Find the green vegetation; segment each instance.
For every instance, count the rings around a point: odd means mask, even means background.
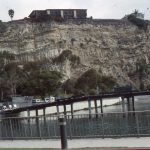
[[[84,49],[85,48],[83,43],[80,43],[80,48]]]
[[[59,56],[53,59],[53,62],[56,63],[63,63],[66,59],[70,58],[70,57],[72,54],[73,53],[69,50],[64,50]]]
[[[57,91],[61,85],[62,75],[60,72],[55,71],[41,70],[41,66],[36,62],[30,62],[26,64],[24,64],[24,67],[22,71],[24,74],[23,80],[21,84],[18,86],[18,90],[17,90],[19,94],[24,95],[38,95],[42,97],[42,98],[46,96],[51,94],[55,95]]]
[[[146,63],[146,60],[144,59],[142,59],[138,61],[136,65],[136,73],[138,76],[139,81],[140,85],[140,87],[139,87],[141,91],[144,90],[145,90],[144,83],[144,81],[143,81],[146,75],[150,73],[150,65]]]
[[[75,80],[71,79],[69,79],[65,81],[62,86],[63,90],[68,94],[71,94],[75,92],[75,87],[74,89],[75,84]]]
[[[0,51],[0,58],[2,59],[6,58],[4,59],[13,60],[15,59],[15,55],[6,51],[2,51],[1,53]]]
[[[10,52],[3,51],[1,52],[0,53],[0,67],[1,69],[5,67],[3,66],[6,65],[7,61],[11,61],[16,59],[15,58],[14,54],[8,53]]]
[[[138,81],[139,85],[138,89],[142,91],[145,90],[149,90],[150,88],[150,84],[149,86],[148,81],[145,86],[144,82],[145,84],[144,80],[149,77],[150,69],[150,64],[147,64],[145,59],[138,59],[136,65],[135,63],[136,70],[134,71],[129,72],[128,75],[131,79]]]
[[[66,81],[62,84],[63,75],[59,72],[55,71],[50,71],[49,72],[48,67],[43,66],[47,63],[47,59],[45,62],[38,61],[34,62],[22,63],[15,62],[15,57],[14,55],[7,52],[1,52],[0,55],[0,98],[1,100],[5,99],[10,95],[20,95],[35,96],[39,96],[43,98],[48,95],[54,95],[54,96],[66,94],[74,95],[85,94],[96,94],[99,88],[99,92],[106,92],[111,91],[111,90],[116,83],[115,79],[113,77],[109,76],[103,76],[101,72],[97,72],[96,70],[92,69],[91,69],[87,71],[77,79],[70,79]],[[58,57],[54,59],[58,61],[59,60],[64,61],[65,59],[69,59],[72,65],[79,64],[80,60],[77,56],[73,55],[71,51],[67,50],[69,51],[65,51]]]
[[[61,83],[62,76],[59,72],[53,71],[36,71],[32,72],[28,78],[23,82],[22,83],[18,88],[18,93],[22,95],[39,95],[43,98],[47,95],[55,95],[58,88],[60,87]]]
[[[91,69],[87,71],[82,75],[78,78],[76,82],[72,80],[67,80],[63,85],[64,90],[68,93],[72,93],[76,95],[85,94],[96,94],[98,92],[107,92],[111,91],[114,86],[116,83],[115,79],[113,77],[109,76],[104,76],[99,73],[95,70],[93,69]],[[98,89],[99,87],[99,91],[97,91]]]
[[[0,75],[0,88],[1,100],[7,98],[9,94],[10,95],[24,95],[41,96],[42,98],[46,96],[51,94],[55,95],[57,91],[61,85],[62,75],[60,72],[54,71],[45,70],[41,69],[41,63],[35,62],[31,62],[24,64],[19,64],[15,62],[11,62],[13,63],[4,64],[0,69],[1,70]]]
[[[76,40],[75,38],[71,38],[71,43],[73,47],[74,43]]]
[[[111,90],[115,84],[116,82],[114,78],[110,76],[104,76],[100,74],[95,70],[93,69],[89,69],[91,70],[86,71],[77,81],[75,85],[75,88],[85,93],[92,94],[96,94],[97,87],[99,87],[100,91],[103,92],[107,92]]]
[[[80,63],[80,59],[79,56],[73,55],[71,51],[69,50],[64,50],[59,56],[53,59],[53,62],[56,63],[61,63],[66,62],[64,61],[68,59],[69,61],[70,59],[71,65],[79,64]]]
[[[8,91],[12,91],[13,88],[11,87],[14,86],[15,80],[13,81],[13,79],[14,74],[12,72],[13,68],[11,68],[11,65],[7,65],[8,62],[14,60],[15,60],[15,59],[14,55],[8,52],[5,51],[1,52],[0,53],[0,99],[2,99],[6,96],[3,95],[7,95],[11,93],[11,92],[9,93]],[[13,63],[12,65],[14,65]],[[10,67],[10,71],[9,69]],[[13,82],[12,84],[12,80]]]
[[[5,24],[6,23],[3,23],[0,19],[0,32],[1,34],[5,32],[7,28]]]
[[[148,27],[148,21],[137,18],[133,15],[132,14],[128,16],[128,20],[135,25],[140,29],[144,29],[142,30],[146,31]]]

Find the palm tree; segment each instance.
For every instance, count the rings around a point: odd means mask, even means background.
[[[14,11],[15,10],[11,9],[8,11],[9,16],[10,16],[12,22],[12,19],[14,15]]]

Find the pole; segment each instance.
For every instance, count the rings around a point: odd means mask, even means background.
[[[121,97],[122,101],[122,107],[123,117],[125,117],[125,102],[124,97]]]
[[[65,118],[59,118],[60,131],[61,143],[61,149],[64,149],[62,150],[67,149],[68,149],[67,138],[67,133],[66,126],[66,122]]]
[[[56,107],[57,111],[57,115],[59,118],[59,113],[60,115],[59,110],[59,105],[57,103]]]
[[[30,137],[32,137],[31,129],[30,116],[30,110],[29,109],[27,110],[28,122],[29,134]]]
[[[88,103],[89,111],[89,117],[91,120],[91,101],[92,100],[88,99]]]
[[[136,123],[137,133],[137,137],[139,137],[140,133],[139,124],[139,120],[137,112],[135,115],[136,119]]]
[[[73,109],[73,103],[71,103],[71,118],[73,119],[74,112]]]
[[[43,108],[43,112],[44,122],[46,125],[46,110],[47,109]]]
[[[38,109],[36,109],[36,123],[37,129],[37,133],[39,137],[40,138],[41,138],[41,134],[40,129],[39,120]]]
[[[134,98],[134,96],[132,96],[132,107],[133,111],[135,111]]]
[[[67,114],[66,105],[64,105],[64,116],[67,117]]]
[[[127,103],[128,111],[130,111],[130,97],[127,97]]]
[[[101,97],[100,100],[101,112],[103,115],[103,101]]]
[[[98,118],[98,113],[97,104],[97,100],[95,98],[94,102],[95,106],[95,110],[96,118]]]
[[[135,117],[135,107],[134,100],[134,96],[132,96],[132,104],[133,114]]]

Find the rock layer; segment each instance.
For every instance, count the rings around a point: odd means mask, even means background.
[[[141,60],[145,60],[146,64],[149,64],[150,58],[150,29],[149,25],[146,32],[134,25],[126,21],[120,20],[84,20],[86,21],[69,20],[66,22],[56,22],[52,21],[42,22],[33,22],[26,20],[20,20],[11,22],[4,23],[5,27],[5,31],[0,33],[0,51],[8,51],[16,55],[16,61],[34,61],[47,59],[50,63],[46,66],[51,70],[56,70],[60,71],[66,75],[66,78],[78,78],[82,73],[91,68],[98,70],[104,75],[111,75],[118,80],[117,81],[120,85],[131,84],[135,87],[139,87],[138,74],[134,74],[137,68],[137,63]],[[80,60],[79,64],[72,65],[72,63],[67,59],[63,62],[53,63],[52,59],[59,56],[64,50],[70,50],[74,55],[79,56]],[[149,85],[149,78],[146,73],[142,81],[147,85]]]

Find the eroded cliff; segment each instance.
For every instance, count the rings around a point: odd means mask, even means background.
[[[48,60],[45,64],[46,67],[51,70],[56,70],[60,71],[65,74],[66,78],[78,78],[82,73],[91,68],[95,68],[96,70],[100,70],[103,75],[112,75],[117,81],[120,85],[127,84],[131,84],[135,87],[139,87],[139,74],[137,68],[138,63],[142,62],[149,67],[150,55],[150,27],[145,31],[130,23],[126,21],[120,20],[91,20],[82,22],[80,21],[54,22],[33,22],[26,20],[19,20],[21,21],[16,21],[4,23],[0,35],[0,51],[8,51],[16,55],[16,61],[27,61]],[[81,60],[77,62],[76,61],[72,62],[70,59],[66,58],[65,60],[58,62],[52,61],[64,52],[68,50],[71,51],[73,55],[78,57]],[[142,79],[146,86],[148,86],[150,80],[147,73],[145,72]]]

